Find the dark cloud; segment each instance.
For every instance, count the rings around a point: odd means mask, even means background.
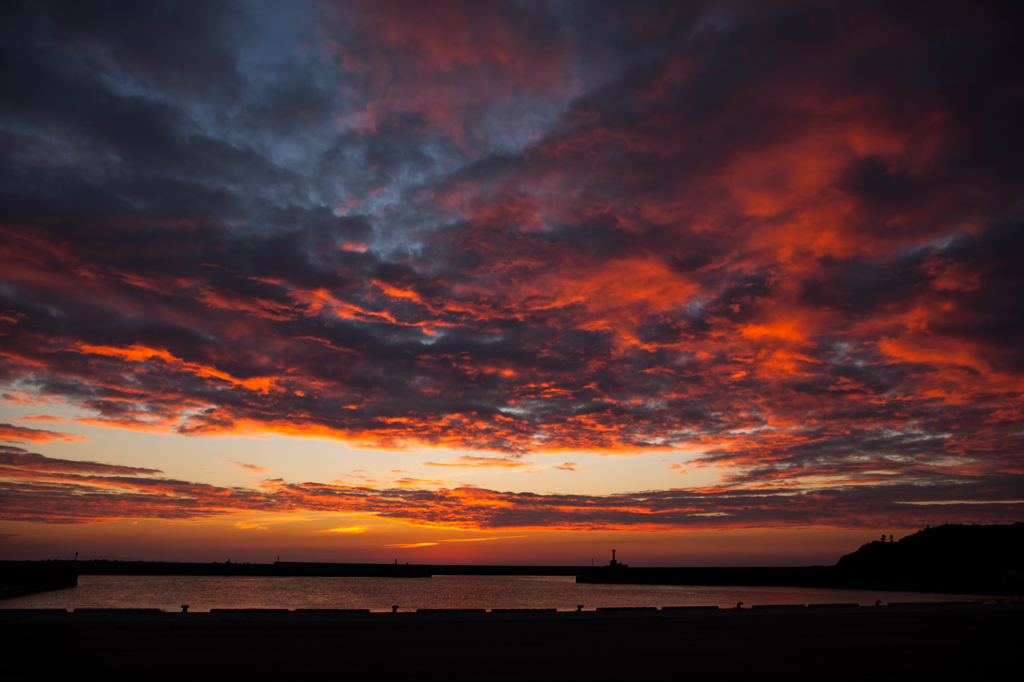
[[[0,446],[0,463],[5,475],[16,477],[41,473],[45,474],[58,473],[112,475],[151,475],[163,473],[159,470],[116,465],[112,465],[86,461],[76,461],[51,458],[11,446]]]
[[[829,494],[859,500],[858,484],[878,490],[926,475],[932,486],[969,474],[987,482],[1019,473],[1021,411],[1021,116],[1019,10],[1007,5],[740,3],[525,5],[517,3],[310,3],[283,10],[252,4],[6,3],[0,33],[0,215],[0,375],[6,386],[73,406],[86,423],[201,434],[278,432],[328,436],[381,446],[429,443],[520,456],[549,449],[619,453],[687,446],[724,470],[728,485],[831,485]]]

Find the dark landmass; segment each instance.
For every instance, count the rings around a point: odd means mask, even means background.
[[[875,541],[864,545],[855,552],[842,557],[835,567],[837,577],[846,587],[944,592],[968,592],[1002,594],[1021,594],[1024,590],[1024,522],[1010,525],[983,526],[948,524],[933,528],[927,528],[896,542]]]
[[[480,566],[282,562],[270,564],[230,563],[191,563],[99,560],[85,561],[0,562],[0,596],[8,596],[1,590],[8,585],[26,587],[26,577],[38,573],[40,589],[50,589],[71,575],[154,575],[324,577],[392,577],[415,578],[437,575],[551,575],[574,576],[579,583],[659,584],[664,585],[727,585],[850,588],[930,592],[1018,595],[1024,593],[1024,523],[999,526],[970,526],[950,524],[923,530],[895,542],[875,541],[840,559],[836,566],[790,567],[631,568],[615,561],[602,567],[554,566]]]
[[[867,607],[852,609],[729,610],[682,612],[507,614],[324,614],[94,613],[19,613],[0,610],[0,640],[29,669],[34,665],[56,675],[95,670],[116,679],[148,675],[252,677],[327,675],[438,677],[496,676],[528,678],[605,679],[704,674],[726,676],[775,674],[786,679],[916,679],[926,675],[994,678],[1016,668],[1024,606],[1008,604],[983,606]]]
[[[864,545],[855,552],[842,557],[835,567],[844,572],[860,571],[865,572],[888,571],[927,572],[936,571],[968,573],[990,571],[1024,571],[1024,523],[986,526],[949,524],[923,530],[894,542],[875,541]]]

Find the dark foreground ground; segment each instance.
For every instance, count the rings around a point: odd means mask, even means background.
[[[422,679],[591,677],[597,679],[705,674],[724,679],[760,674],[801,679],[885,679],[936,674],[988,679],[1017,668],[1024,622],[1024,604],[978,606],[887,606],[840,609],[748,609],[711,612],[641,612],[521,614],[412,614],[190,613],[186,614],[42,613],[0,612],[0,634],[8,670],[13,663],[25,671],[121,678],[188,678],[211,676],[296,676],[319,675]]]

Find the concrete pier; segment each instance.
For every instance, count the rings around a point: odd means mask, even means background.
[[[20,661],[37,661],[50,672],[70,674],[99,669],[112,676],[149,675],[159,661],[175,661],[176,667],[193,675],[415,675],[443,669],[446,678],[485,674],[551,676],[665,675],[665,671],[733,676],[773,673],[793,679],[891,679],[955,673],[988,679],[1017,661],[1024,604],[918,604],[856,608],[840,605],[812,608],[551,612],[434,612],[430,613],[272,612],[166,613],[101,611],[58,613],[0,611],[0,635],[8,651],[17,652]]]

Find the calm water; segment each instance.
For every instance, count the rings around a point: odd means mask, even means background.
[[[580,603],[588,610],[601,607],[716,605],[723,608],[743,602],[745,607],[761,604],[853,603],[872,605],[876,602],[983,600],[982,596],[780,587],[652,586],[576,584],[573,577],[478,576],[438,576],[426,579],[371,578],[136,576],[80,576],[78,587],[29,595],[0,601],[0,608],[156,608],[179,612],[181,604],[190,604],[190,612],[221,608],[357,608],[388,612],[394,604],[404,611],[425,608],[554,608],[573,611]]]

